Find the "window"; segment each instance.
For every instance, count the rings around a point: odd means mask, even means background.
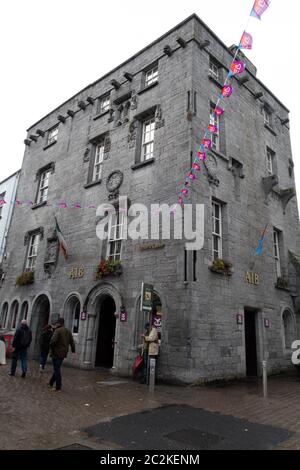
[[[4,202],[3,202],[5,198],[6,192],[4,192],[0,194],[0,220],[2,216],[2,213]]]
[[[213,201],[212,206],[212,222],[213,226],[212,239],[212,254],[213,260],[218,259],[222,259],[222,208],[221,204],[215,201]]]
[[[80,302],[77,298],[77,300],[73,306],[72,323],[72,333],[74,334],[78,334],[79,328],[80,310]]]
[[[48,192],[49,186],[49,181],[50,175],[52,171],[50,169],[46,169],[48,170],[42,172],[40,175],[39,187],[38,192],[37,200],[37,204],[39,204],[47,201]]]
[[[147,87],[157,82],[158,80],[158,67],[157,65],[145,72],[145,87]]]
[[[100,114],[104,113],[108,111],[110,107],[110,95],[105,95],[105,96],[99,99],[99,104],[98,113]]]
[[[217,80],[219,79],[219,67],[216,62],[213,61],[213,59],[210,59],[209,66],[209,72],[210,76]]]
[[[123,234],[124,213],[117,211],[111,215],[110,222],[109,230],[108,249],[107,258],[111,260],[121,260],[121,254]]]
[[[215,125],[217,128],[217,132],[213,133],[211,133],[212,147],[214,150],[218,151],[219,149],[219,137],[220,121],[219,116],[216,115],[214,111],[215,111],[215,105],[212,105],[211,103],[210,112],[210,124]]]
[[[263,108],[263,113],[264,121],[265,125],[271,126],[271,113],[265,108]]]
[[[269,175],[273,175],[273,155],[268,149],[267,151],[267,171]]]
[[[276,273],[277,279],[281,277],[281,268],[280,255],[279,240],[280,234],[278,230],[274,229],[273,235],[274,239],[274,254]]]
[[[48,131],[47,144],[48,145],[49,145],[57,141],[58,135],[58,125]]]
[[[16,329],[18,317],[19,305],[17,301],[14,301],[11,308],[11,329]]]
[[[26,301],[24,302],[23,303],[21,309],[21,320],[23,319],[27,320],[28,314],[28,302]]]
[[[282,320],[283,324],[284,336],[284,347],[286,350],[290,350],[293,342],[296,338],[295,337],[295,326],[293,317],[292,313],[288,310],[285,310],[283,313]]]
[[[40,240],[40,234],[35,234],[30,236],[27,258],[25,268],[29,271],[33,271],[35,268],[37,256],[39,242]]]
[[[102,142],[95,146],[95,155],[93,173],[92,181],[95,182],[100,180],[102,172],[102,168],[104,157],[104,153],[105,145],[103,140]]]
[[[143,162],[153,158],[154,144],[155,122],[155,118],[153,117],[152,119],[148,120],[143,123],[142,132],[142,141],[141,158],[141,162]]]
[[[8,309],[8,304],[9,303],[5,302],[2,307],[1,318],[0,323],[0,327],[1,325],[3,329],[5,328],[7,323]]]

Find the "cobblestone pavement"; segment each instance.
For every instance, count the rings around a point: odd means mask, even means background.
[[[147,387],[129,379],[115,377],[105,370],[85,371],[63,367],[63,389],[60,394],[47,389],[47,383],[51,374],[51,366],[47,364],[47,370],[41,374],[35,361],[29,363],[29,372],[26,379],[21,379],[19,369],[16,377],[8,377],[9,365],[0,367],[0,417],[1,421],[0,442],[0,449],[55,449],[71,445],[75,443],[95,449],[119,449],[118,445],[112,442],[101,441],[101,444],[84,433],[82,429],[113,418],[159,407],[163,405],[184,404],[248,420],[253,423],[274,425],[293,432],[293,436],[286,441],[281,443],[278,449],[300,449],[300,380],[295,376],[281,376],[269,379],[268,387],[269,393],[268,399],[263,399],[261,382],[247,382],[223,385],[210,385],[204,387],[157,385],[153,395],[149,394]]]

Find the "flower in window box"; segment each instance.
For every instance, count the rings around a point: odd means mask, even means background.
[[[283,277],[279,277],[277,278],[276,287],[283,289],[287,289],[289,288],[289,284],[287,279]]]
[[[212,264],[209,268],[212,272],[215,272],[220,274],[224,274],[228,276],[231,276],[233,273],[233,266],[231,262],[225,260],[219,259],[215,259]]]
[[[106,276],[118,276],[122,274],[122,266],[120,261],[118,260],[113,260],[107,259],[105,260],[101,260],[97,269],[96,276],[96,280],[101,279]]]
[[[25,271],[18,277],[16,281],[16,285],[20,286],[29,285],[34,283],[34,271]]]

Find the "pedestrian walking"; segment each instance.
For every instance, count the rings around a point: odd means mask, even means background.
[[[53,329],[51,325],[47,324],[46,324],[43,329],[41,334],[40,341],[40,372],[44,371],[48,356],[50,348],[50,341],[52,337],[53,333]]]
[[[70,346],[72,353],[75,353],[75,345],[74,340],[72,334],[64,325],[64,318],[59,318],[56,324],[55,330],[53,335],[50,341],[50,353],[52,358],[53,368],[53,374],[48,384],[49,387],[58,392],[61,391],[62,385],[61,368],[64,358],[67,356]],[[52,388],[55,383],[56,387]]]
[[[26,378],[27,368],[27,351],[31,343],[32,339],[32,334],[27,322],[24,318],[20,325],[17,329],[14,336],[12,344],[13,349],[11,366],[11,370],[9,374],[11,376],[15,376],[18,358],[21,360],[22,378]]]
[[[4,336],[1,332],[0,335],[0,366],[2,365],[6,365],[6,345]],[[0,330],[2,327],[2,325],[0,325]]]

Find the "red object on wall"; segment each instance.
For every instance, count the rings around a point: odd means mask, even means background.
[[[13,334],[4,334],[4,337],[6,345],[6,357],[11,357],[13,351],[12,350],[12,343],[14,336]]]

